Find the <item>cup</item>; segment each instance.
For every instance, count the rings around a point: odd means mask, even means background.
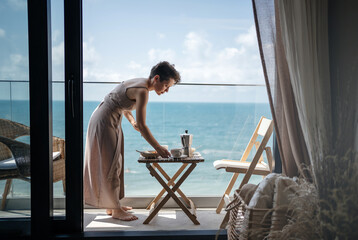
[[[180,157],[183,153],[183,149],[181,148],[173,148],[175,149],[171,149],[171,151],[170,151],[173,157],[176,158]]]
[[[189,156],[192,157],[196,149],[192,147],[191,147],[189,152]]]

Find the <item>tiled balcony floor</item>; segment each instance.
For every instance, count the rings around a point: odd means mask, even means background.
[[[177,208],[163,208],[153,220],[148,224],[142,224],[149,214],[149,211],[144,209],[133,209],[132,213],[138,217],[139,220],[127,222],[114,219],[106,214],[104,209],[85,209],[84,222],[85,231],[157,231],[180,230],[218,230],[226,211],[222,211],[220,215],[216,213],[214,208],[198,208],[196,212],[197,214],[197,219],[200,223],[200,225],[194,225],[181,209]]]
[[[128,222],[114,219],[106,214],[105,209],[85,209],[84,214],[84,231],[165,231],[172,230],[174,231],[179,230],[213,230],[217,231],[225,215],[225,209],[220,214],[216,214],[215,208],[198,208],[196,212],[197,214],[197,219],[200,223],[200,225],[194,225],[181,209],[177,208],[162,208],[157,215],[149,224],[142,224],[149,214],[149,211],[145,209],[134,209],[130,211],[140,219]],[[7,211],[0,211],[0,218],[16,218],[31,217],[29,210],[11,210]],[[62,210],[54,210],[54,216],[62,216],[65,212]]]

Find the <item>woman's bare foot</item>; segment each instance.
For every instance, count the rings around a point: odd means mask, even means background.
[[[125,221],[130,221],[137,220],[138,218],[138,217],[130,213],[129,213],[121,208],[119,209],[113,209],[112,212],[112,218],[113,218]]]
[[[112,215],[112,209],[106,209],[106,214],[108,215]]]
[[[132,210],[132,207],[128,206],[122,206],[121,209],[125,211]],[[112,215],[112,209],[106,209],[107,216],[108,215]]]
[[[123,206],[121,207],[122,209],[123,210],[125,211],[132,210],[132,207],[128,206]]]

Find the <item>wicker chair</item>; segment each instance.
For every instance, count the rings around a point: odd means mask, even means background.
[[[22,136],[30,135],[30,129],[29,127],[19,123],[4,119],[0,119],[0,180],[6,180],[2,201],[1,210],[4,210],[6,205],[6,199],[11,187],[12,179],[21,179],[30,182],[30,145],[16,140],[15,139]],[[66,191],[65,186],[65,142],[63,138],[53,137],[53,183],[62,180],[64,193]]]

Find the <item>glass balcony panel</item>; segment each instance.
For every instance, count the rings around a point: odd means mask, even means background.
[[[271,117],[265,86],[192,86],[178,85],[170,89],[168,93],[158,97],[154,92],[150,93],[149,102],[147,108],[147,124],[155,138],[162,144],[174,148],[181,147],[180,135],[187,129],[193,136],[193,146],[205,159],[205,163],[200,163],[180,188],[188,195],[203,196],[217,196],[222,195],[232,175],[224,170],[216,170],[213,166],[214,161],[220,159],[240,159],[259,121],[261,116]],[[126,197],[139,196],[154,196],[161,190],[161,186],[149,173],[145,165],[137,162],[139,155],[135,150],[148,150],[152,148],[130,124],[124,117],[122,127],[124,134],[124,149],[125,189]],[[100,92],[96,96],[100,99],[106,95],[101,92],[108,91],[114,88],[116,84],[101,84],[89,83],[84,85],[84,99],[93,98],[93,91]],[[92,113],[100,101],[85,101],[84,101],[84,143],[89,119]],[[162,164],[168,174],[173,175],[180,165],[176,164]],[[263,176],[252,176],[250,182],[257,183],[261,180]],[[243,176],[239,176],[238,183],[239,183]],[[253,151],[248,158],[253,157]],[[273,145],[271,140],[268,145]],[[267,163],[266,156],[263,158]]]

